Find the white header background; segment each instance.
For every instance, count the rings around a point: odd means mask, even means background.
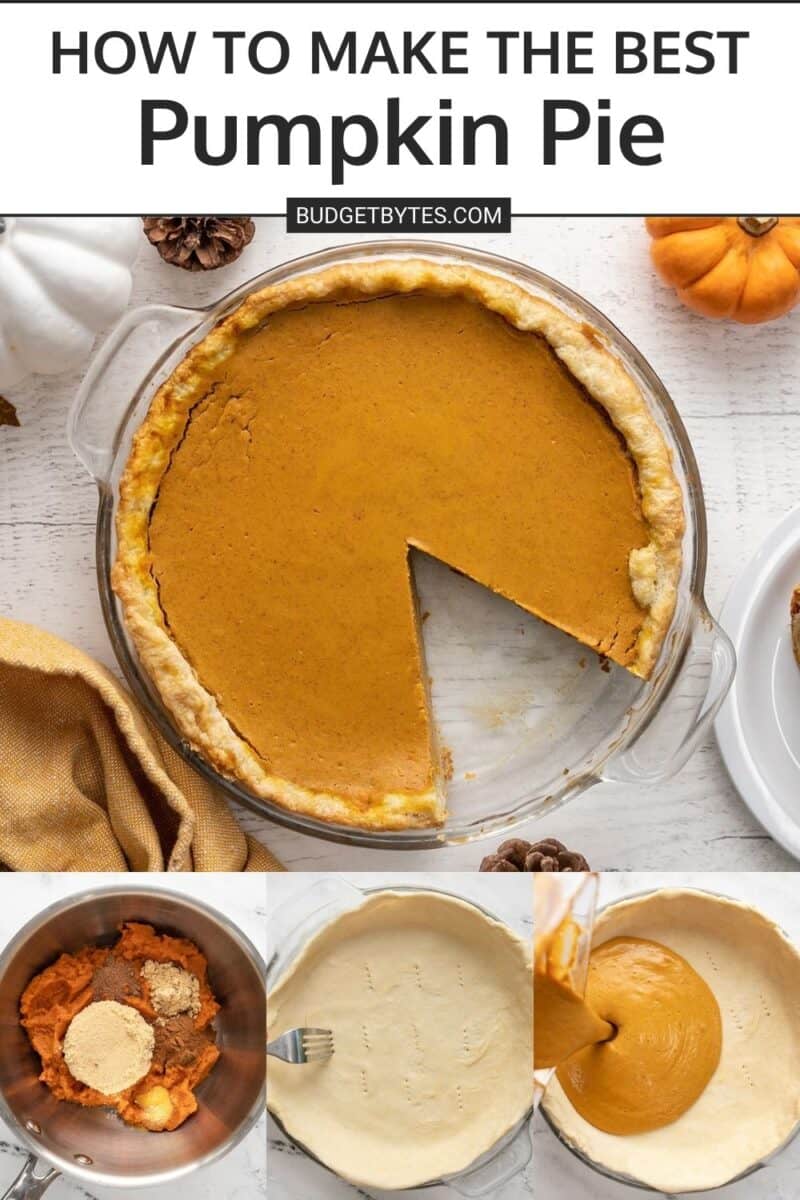
[[[216,3],[4,3],[0,44],[0,202],[6,212],[72,213],[170,211],[281,212],[287,196],[374,197],[511,196],[514,212],[563,213],[797,211],[797,52],[800,4],[730,3],[614,4],[520,3],[262,4]],[[389,96],[400,97],[402,124],[421,114],[433,114],[426,145],[443,97],[452,98],[454,116],[494,113],[504,118],[509,128],[509,166],[496,166],[480,148],[494,145],[484,129],[478,133],[478,166],[421,166],[402,152],[400,166],[387,166],[384,140],[372,165],[345,169],[344,185],[332,185],[329,153],[330,115],[366,114],[383,130]],[[310,30],[323,29],[331,46],[349,29],[358,31],[360,60],[375,30],[384,30],[401,50],[403,31],[468,30],[467,75],[393,75],[381,64],[366,75],[311,74]],[[305,134],[297,132],[292,166],[275,166],[274,131],[263,131],[263,164],[248,166],[243,156],[225,166],[203,166],[193,155],[191,117],[206,114],[212,150],[222,147],[223,114],[264,116],[314,114],[322,125],[323,164],[307,166]],[[157,76],[149,73],[141,55],[127,75],[104,75],[91,61],[88,75],[79,76],[75,58],[66,59],[61,75],[51,74],[51,42],[54,29],[61,29],[64,45],[75,45],[81,29],[92,39],[107,30],[173,32],[180,43],[188,29],[198,33],[188,72],[177,76],[168,59]],[[685,65],[699,62],[684,52],[668,61],[682,73],[614,75],[614,31],[637,30],[649,36],[655,31],[749,31],[739,46],[739,74],[727,73],[727,42],[711,42],[719,63],[708,75],[685,74]],[[511,44],[509,75],[497,73],[497,44],[485,38],[486,30],[527,30],[544,46],[551,30],[593,30],[593,75],[567,75],[550,73],[547,59],[537,57],[532,75],[523,74],[521,38]],[[279,30],[291,41],[291,62],[281,74],[259,75],[249,67],[240,41],[235,75],[223,72],[223,43],[210,37],[213,30]],[[556,166],[542,164],[542,99],[582,100],[593,114],[593,128],[583,140],[560,144]],[[190,129],[181,140],[157,144],[152,168],[140,163],[140,100],[178,100],[190,113]],[[618,152],[618,129],[624,119],[643,112],[657,117],[665,129],[661,165],[639,166],[627,163]],[[611,100],[612,165],[598,166],[595,122],[599,97]],[[426,51],[434,63],[441,62],[435,38]]]

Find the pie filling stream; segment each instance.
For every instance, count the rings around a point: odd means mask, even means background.
[[[719,1006],[710,988],[684,958],[657,942],[631,937],[617,937],[592,950],[584,998],[579,997],[567,981],[538,968],[534,973],[535,1067],[557,1067],[558,1079],[573,1107],[588,1123],[610,1134],[623,1135],[642,1133],[671,1124],[686,1112],[704,1091],[717,1068],[721,1056],[722,1030]]]

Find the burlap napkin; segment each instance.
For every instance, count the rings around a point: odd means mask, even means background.
[[[263,846],[243,834],[222,796],[189,766],[151,727],[130,697],[108,670],[75,647],[35,627],[0,618],[0,864],[13,870],[44,871],[240,871],[282,870],[281,865]]]

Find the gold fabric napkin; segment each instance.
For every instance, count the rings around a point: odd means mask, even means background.
[[[30,871],[270,871],[284,868],[265,847],[242,832],[224,799],[156,733],[125,690],[107,669],[64,640],[32,626],[0,617],[0,863],[8,869]]]

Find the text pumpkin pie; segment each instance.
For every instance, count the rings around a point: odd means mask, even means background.
[[[410,548],[422,550],[645,679],[651,672],[673,614],[680,571],[683,506],[669,451],[636,383],[590,329],[505,278],[464,266],[413,260],[375,260],[342,264],[255,292],[195,347],[158,391],[134,442],[120,485],[117,559],[112,576],[137,653],[182,734],[218,771],[287,809],[345,825],[389,829],[442,824],[444,804],[409,557]]]

